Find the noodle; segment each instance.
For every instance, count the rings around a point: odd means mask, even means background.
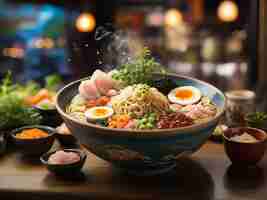
[[[114,110],[116,114],[127,114],[139,118],[137,117],[142,117],[144,114],[153,112],[157,114],[158,115],[164,113],[168,111],[169,107],[168,99],[161,93],[155,88],[152,88],[146,85],[142,84],[136,84],[138,85],[130,86],[126,87],[125,89],[121,91],[121,94],[111,99],[111,103]]]
[[[72,100],[70,104],[66,109],[66,112],[73,118],[82,122],[93,122],[98,125],[113,128],[147,129],[160,128],[158,129],[167,128],[173,128],[189,126],[196,123],[200,123],[208,120],[215,116],[218,110],[215,104],[211,101],[209,97],[203,96],[193,103],[188,102],[184,105],[170,101],[174,104],[169,104],[169,96],[166,96],[160,92],[157,88],[151,87],[145,84],[136,84],[124,88],[119,91],[116,91],[116,95],[112,96],[106,96],[96,97],[96,99],[90,100],[84,98],[81,94],[77,94]],[[88,111],[97,107],[98,106],[107,107],[104,109],[110,109],[113,113],[109,116],[105,116],[96,120],[91,120],[93,114]],[[103,98],[105,103],[96,103],[99,102],[103,102]],[[174,105],[175,110],[171,109]],[[92,107],[91,101],[94,102]]]

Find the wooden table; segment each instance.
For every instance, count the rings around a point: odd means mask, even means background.
[[[87,161],[80,176],[65,179],[57,177],[51,174],[37,161],[27,160],[15,152],[6,154],[0,158],[0,199],[13,199],[15,198],[36,200],[47,199],[59,200],[82,199],[94,199],[109,200],[114,199],[119,200],[124,199],[128,200],[159,199],[206,200],[212,199],[221,200],[246,200],[250,199],[257,200],[263,200],[267,198],[267,156],[262,160],[257,167],[246,169],[235,169],[231,164],[224,152],[223,145],[210,142],[207,142],[200,150],[189,158],[182,158],[177,164],[177,168],[169,173],[162,175],[151,177],[137,177],[128,175],[119,170],[114,168],[108,163],[100,159],[88,152],[88,156]]]

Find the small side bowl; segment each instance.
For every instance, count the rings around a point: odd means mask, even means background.
[[[62,145],[67,147],[72,146],[77,144],[77,139],[71,134],[66,134],[56,133],[56,136],[59,141],[61,144]]]
[[[261,160],[264,154],[266,148],[266,144],[267,134],[263,130],[249,127],[238,127],[236,128],[229,128],[223,133],[224,145],[226,153],[233,164],[240,165],[254,165]],[[239,135],[243,133],[245,132],[255,137],[255,138],[260,141],[252,143],[248,143],[233,141],[230,138],[236,135]]]
[[[75,148],[73,147],[79,145],[77,144],[77,140],[70,131],[67,126],[64,123],[62,124],[56,128],[56,137],[59,141],[62,146],[66,147],[71,148],[69,147]]]
[[[68,152],[72,152],[76,153],[80,156],[80,160],[76,162],[69,164],[50,164],[48,161],[49,157],[57,151],[54,151],[43,154],[40,158],[41,162],[45,165],[49,171],[55,174],[60,175],[76,174],[80,172],[84,164],[87,157],[84,151],[83,151],[79,149],[62,149],[63,151]]]
[[[39,107],[35,106],[32,107],[36,110],[41,114],[42,118],[42,124],[48,126],[55,127],[60,125],[63,121],[63,120],[58,112],[56,108],[52,109],[43,109]]]
[[[55,133],[55,129],[51,128],[52,127],[37,125],[33,125],[35,126],[26,126],[13,130],[10,135],[13,142],[20,152],[28,156],[39,156],[43,154],[44,153],[49,151],[53,144],[55,139],[54,135]],[[34,128],[40,129],[48,133],[48,135],[49,136],[40,138],[32,139],[21,139],[16,137],[16,135],[26,129],[31,129]]]

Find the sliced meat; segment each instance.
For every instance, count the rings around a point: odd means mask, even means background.
[[[108,95],[107,94],[110,89],[113,89],[114,85],[114,80],[109,76],[108,75],[108,74],[100,70],[96,70],[93,74],[91,80],[94,81],[96,86],[100,93],[100,94],[104,95]]]
[[[88,100],[96,99],[99,98],[100,95],[98,90],[96,86],[94,81],[90,80],[86,80],[81,83],[79,87],[79,91],[80,95]]]

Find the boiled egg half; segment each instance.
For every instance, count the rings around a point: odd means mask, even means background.
[[[184,87],[179,87],[174,89],[168,94],[168,98],[170,102],[177,104],[184,105],[188,105],[193,104],[199,101],[202,95],[199,89],[192,86],[182,86]]]
[[[112,116],[114,112],[112,108],[107,106],[95,106],[97,107],[93,107],[89,109],[85,112],[85,115],[88,121],[92,121],[103,120],[108,118]]]

